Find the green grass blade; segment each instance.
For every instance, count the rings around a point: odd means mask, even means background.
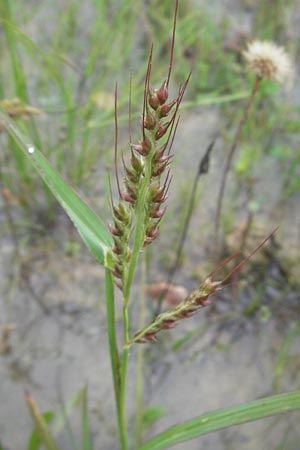
[[[46,450],[59,450],[49,430],[47,422],[39,410],[36,404],[31,396],[28,393],[24,396],[31,415],[39,434],[42,442]]]
[[[64,209],[74,224],[86,245],[98,261],[107,267],[110,267],[108,259],[109,250],[112,245],[112,238],[110,233],[101,220],[68,184],[51,166],[47,160],[42,154],[21,132],[11,119],[8,118],[6,114],[0,111],[0,123],[14,138],[20,145],[22,151],[29,159],[40,176]]]
[[[300,391],[296,391],[287,393],[264,398],[251,402],[245,404],[241,406],[220,410],[202,415],[193,419],[171,427],[154,437],[139,448],[139,450],[160,450],[168,448],[179,443],[202,435],[208,433],[235,425],[241,424],[260,419],[276,414],[294,410],[300,409]]]
[[[38,428],[35,426],[31,434],[27,448],[27,450],[38,450],[40,449],[42,445],[42,441]],[[54,416],[53,412],[50,411],[43,414],[42,415],[46,423],[48,424],[53,420]],[[0,449],[1,450],[1,446]]]

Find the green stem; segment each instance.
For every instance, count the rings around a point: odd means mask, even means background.
[[[122,450],[128,450],[126,421],[124,421],[124,416],[121,389],[122,383],[121,376],[123,371],[121,371],[120,360],[117,345],[115,322],[114,292],[113,278],[110,270],[106,268],[105,273],[106,302],[107,312],[107,319],[108,333],[110,357],[113,378],[113,382],[116,406],[118,425],[120,437],[120,441]]]
[[[232,160],[238,145],[243,127],[248,117],[249,112],[254,100],[257,93],[262,80],[261,78],[257,76],[254,83],[250,96],[244,108],[242,116],[240,120],[236,131],[234,137],[231,147],[226,159],[218,195],[217,203],[217,207],[215,219],[214,230],[214,241],[217,242],[219,241],[219,233],[223,201],[226,185],[228,174],[231,167]]]
[[[127,422],[126,409],[126,396],[127,376],[128,366],[129,348],[124,347],[122,352],[121,369],[120,397],[120,414],[122,433],[122,440],[121,442],[122,446],[122,450],[128,450]],[[128,305],[128,301],[126,304],[124,300],[123,309],[123,334],[124,332],[123,341],[124,343],[128,343],[129,339],[129,326]]]
[[[138,347],[137,368],[136,391],[136,410],[135,433],[135,448],[137,448],[141,445],[142,429],[143,405],[143,361],[144,349],[143,345]],[[145,308],[146,286],[146,259],[145,254],[142,255],[141,278],[141,284],[140,307],[140,323],[139,325],[141,329],[145,326]]]
[[[145,237],[145,226],[146,212],[145,205],[147,193],[151,177],[151,160],[155,149],[154,144],[152,149],[148,156],[145,166],[145,171],[139,191],[135,212],[135,227],[134,231],[132,252],[128,270],[124,280],[123,301],[123,348],[121,366],[121,382],[120,397],[121,425],[124,433],[127,428],[126,423],[126,396],[127,376],[129,352],[129,322],[128,307],[132,285],[138,259]],[[128,443],[127,436],[124,435],[124,438],[122,450],[126,450],[128,447]]]
[[[145,225],[146,211],[145,207],[146,201],[146,197],[150,182],[151,176],[151,161],[155,148],[153,143],[153,147],[147,158],[144,169],[145,171],[143,181],[139,190],[139,195],[137,201],[135,212],[135,227],[134,231],[132,252],[129,266],[128,270],[126,283],[124,291],[124,300],[128,303],[130,297],[130,293],[134,277],[136,267],[138,259],[145,237]]]

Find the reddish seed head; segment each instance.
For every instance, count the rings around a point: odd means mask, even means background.
[[[144,120],[144,127],[148,130],[153,130],[155,128],[156,124],[156,120],[152,113],[148,113],[145,119]]]
[[[159,126],[157,130],[155,135],[155,139],[158,140],[162,138],[166,133],[169,127],[170,123],[169,122],[162,126]]]
[[[116,206],[113,206],[113,213],[116,218],[120,220],[123,220],[123,216],[119,210]]]
[[[152,239],[153,240],[157,238],[159,234],[159,229],[156,225],[154,228],[147,230],[147,234],[146,232],[147,237]]]
[[[136,190],[131,186],[127,183],[126,182],[126,187],[128,195],[133,199],[136,200],[137,197]]]
[[[141,144],[133,144],[131,143],[130,145],[132,149],[133,149],[139,153],[139,154],[144,155],[143,148]]]
[[[119,268],[117,267],[119,266],[115,266],[115,267],[112,271],[113,275],[117,278],[121,279],[122,278],[122,274]]]
[[[169,320],[165,320],[162,324],[163,325],[161,325],[163,329],[172,329],[176,327],[176,323],[175,325],[174,321]]]
[[[168,195],[164,193],[164,189],[161,189],[153,196],[152,201],[155,203],[162,203],[166,201],[168,197]]]
[[[114,247],[113,245],[112,251],[114,254],[119,255],[122,253],[122,249],[119,247],[115,245]]]
[[[135,199],[130,196],[129,194],[125,193],[122,194],[122,199],[125,201],[134,205],[136,202],[136,197]]]
[[[152,90],[154,89],[149,88],[148,98],[148,102],[152,109],[156,111],[160,104],[156,91]]]
[[[158,165],[155,168],[152,172],[152,177],[157,177],[162,174],[168,165],[169,164],[169,160],[165,160],[162,164]]]
[[[146,237],[143,243],[143,246],[144,248],[151,244],[153,240],[151,239],[153,238]]]
[[[188,310],[186,311],[182,311],[178,316],[177,315],[178,319],[183,319],[188,318],[194,316],[197,312],[197,310]]]
[[[131,164],[135,171],[139,174],[141,173],[143,169],[143,165],[139,157],[136,156],[132,150],[131,152]]]
[[[150,217],[156,219],[160,219],[164,214],[166,210],[166,207],[160,209],[160,204],[155,204],[157,205],[153,205],[150,211]]]
[[[149,141],[150,140],[146,138],[139,143],[141,144],[130,144],[133,149],[143,156],[147,156],[151,148],[151,142]]]
[[[162,85],[156,92],[157,97],[159,101],[160,105],[162,105],[167,101],[168,97],[168,89],[167,80],[165,80]]]
[[[145,339],[148,341],[153,342],[157,342],[156,333],[154,332],[150,332],[148,333],[144,336],[144,340]]]
[[[159,110],[159,113],[160,117],[164,117],[168,116],[169,113],[173,106],[176,104],[177,100],[175,99],[170,102],[170,103],[162,105]]]
[[[160,161],[163,156],[166,149],[166,144],[164,144],[161,148],[156,151],[154,155],[154,161],[156,162]]]
[[[144,153],[144,155],[147,155],[151,149],[151,143],[149,139],[145,138],[141,143]]]
[[[138,175],[132,172],[129,168],[125,166],[125,169],[126,175],[128,178],[132,183],[136,183],[138,180]]]
[[[113,236],[121,236],[122,234],[123,233],[119,233],[121,232],[112,226],[110,225],[109,225],[109,229]]]

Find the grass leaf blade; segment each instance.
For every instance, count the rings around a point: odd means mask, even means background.
[[[51,165],[38,149],[33,146],[32,144],[6,114],[0,111],[0,123],[14,138],[20,145],[23,152],[28,157],[40,176],[68,215],[74,224],[86,245],[98,261],[107,267],[111,267],[110,266],[107,256],[112,244],[112,238],[110,233],[101,220],[92,210],[80,197]]]
[[[173,426],[164,431],[142,445],[138,450],[160,450],[165,449],[184,441],[195,438],[210,432],[226,428],[231,426],[245,423],[280,413],[300,409],[300,391],[286,393],[264,398],[236,407],[220,410],[202,415],[193,419]]]
[[[52,436],[50,431],[46,420],[39,410],[36,404],[31,396],[27,392],[25,395],[25,399],[31,415],[34,422],[37,430],[40,436],[40,438],[45,447],[46,450],[59,450]]]
[[[27,450],[39,450],[42,444],[42,442],[40,434],[38,428],[35,426],[30,436],[29,441],[27,448]],[[48,424],[53,420],[54,416],[53,412],[50,411],[43,414],[42,415],[46,423]],[[1,450],[1,446],[0,449]]]

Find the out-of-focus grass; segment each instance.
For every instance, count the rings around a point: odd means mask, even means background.
[[[93,185],[91,171],[102,157],[109,163],[112,159],[114,92],[114,85],[118,81],[120,96],[119,102],[120,126],[127,127],[127,102],[130,71],[133,70],[132,108],[133,114],[140,111],[140,101],[143,84],[144,67],[151,43],[155,46],[154,82],[161,77],[160,69],[165,65],[158,62],[168,58],[172,23],[172,9],[167,1],[146,3],[139,0],[127,0],[122,2],[98,1],[83,4],[76,0],[60,3],[45,2],[38,6],[34,5],[24,11],[21,1],[0,0],[1,23],[3,30],[0,69],[1,76],[0,93],[2,99],[18,98],[22,102],[40,108],[44,113],[41,117],[18,120],[24,131],[31,136],[34,142],[68,178],[73,184],[80,185],[87,183]],[[182,81],[191,67],[195,74],[191,83],[191,92],[207,93],[214,89],[213,102],[218,102],[219,93],[228,93],[228,81],[224,74],[224,61],[227,57],[220,51],[222,38],[217,26],[211,21],[205,11],[195,11],[189,3],[181,4],[176,41],[176,65],[174,77]],[[13,192],[31,193],[17,200],[28,208],[37,208],[37,201],[44,203],[44,195],[51,202],[47,189],[41,199],[39,182],[32,180],[29,166],[11,141],[3,136],[3,152],[1,157],[2,183]],[[233,74],[227,60],[226,73]],[[234,86],[235,91],[237,78],[231,75]]]
[[[132,100],[132,116],[135,120],[140,114],[144,70],[150,46],[154,44],[153,82],[161,79],[170,48],[173,8],[168,0],[145,2],[141,0],[126,0],[81,2],[77,0],[27,5],[25,9],[22,1],[0,0],[0,19],[3,32],[0,37],[0,96],[2,100],[16,98],[43,111],[43,115],[17,119],[24,131],[73,185],[99,192],[97,181],[100,165],[111,164],[114,133],[114,89],[117,81],[119,96],[119,125],[122,138],[128,132],[128,96],[130,71],[133,75]],[[249,88],[248,80],[244,76],[239,54],[226,48],[226,39],[230,33],[229,22],[225,17],[216,23],[202,4],[198,9],[191,1],[180,2],[177,27],[173,77],[181,83],[191,69],[192,73],[184,107],[192,108],[196,105],[226,103],[221,107],[225,125],[224,137],[230,139],[230,124],[237,117],[233,101],[244,98]],[[1,132],[0,174],[2,185],[11,192],[14,204],[22,205],[28,213],[47,208],[48,216],[55,213],[53,201],[46,188],[35,178],[31,178],[31,170],[15,143]],[[261,142],[270,131],[276,133],[280,114],[273,104],[276,93],[273,87],[267,87],[267,97],[260,96],[259,114],[252,117],[245,128],[244,137],[248,144],[241,151],[238,162],[239,182],[244,175],[247,180],[267,143]],[[276,34],[289,10],[282,16],[278,0],[272,20],[265,15],[269,0],[264,0],[256,6],[254,23],[258,37],[276,38]],[[283,166],[283,191],[286,198],[298,189],[299,157],[281,152],[280,162]],[[280,133],[289,133],[290,120],[281,120]],[[247,158],[247,151],[255,148],[255,158]],[[291,108],[288,115],[297,121]],[[268,34],[263,28],[262,23],[267,24]],[[139,132],[135,126],[132,133]],[[286,39],[282,30],[281,39]],[[275,145],[278,151],[278,143],[275,138]],[[287,147],[284,141],[281,148]],[[294,3],[290,0],[289,7]]]

